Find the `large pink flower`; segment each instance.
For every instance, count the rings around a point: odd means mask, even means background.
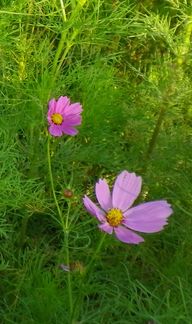
[[[96,217],[100,223],[99,228],[109,234],[115,233],[117,239],[125,243],[134,244],[138,244],[144,241],[142,237],[134,232],[135,231],[146,233],[160,232],[167,223],[167,219],[173,212],[170,205],[164,200],[155,201],[143,203],[135,207],[131,207],[138,196],[141,190],[142,179],[134,173],[130,173],[126,171],[122,171],[117,177],[111,194],[109,187],[106,180],[99,179],[95,188],[96,196],[101,208],[94,203],[85,195],[83,199],[84,204],[89,213]]]
[[[76,126],[80,125],[82,121],[81,115],[80,115],[82,111],[82,107],[80,103],[76,103],[70,104],[70,100],[66,95],[65,97],[61,96],[57,102],[54,98],[49,101],[48,107],[49,106],[47,117],[49,125],[49,131],[52,136],[61,136],[65,134],[73,136],[77,134],[78,132],[75,127]]]

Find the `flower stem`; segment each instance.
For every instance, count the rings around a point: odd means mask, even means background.
[[[165,114],[165,110],[166,111],[164,106],[162,106],[160,110],[159,116],[156,123],[152,136],[149,142],[148,149],[146,155],[146,160],[148,160],[150,158],[153,151],[155,147],[159,133],[160,133],[161,126],[163,122]]]
[[[99,253],[103,244],[107,234],[106,233],[102,235],[98,245],[95,251],[95,252],[92,257],[90,261],[87,266],[85,273],[85,276],[89,273],[97,256]]]
[[[70,210],[70,205],[68,206],[68,210],[66,220],[66,224],[64,224],[64,222],[61,209],[60,209],[58,201],[56,196],[53,178],[51,163],[50,146],[50,137],[48,134],[47,147],[47,151],[48,165],[50,180],[52,192],[57,209],[60,220],[60,223],[62,227],[64,235],[65,250],[66,256],[66,262],[69,267],[70,262],[69,253],[69,231],[68,222]],[[70,270],[67,274],[67,282],[68,296],[69,302],[70,318],[71,318],[73,310],[73,303],[72,292],[71,277]]]
[[[65,23],[67,20],[65,8],[63,1],[64,0],[60,0],[60,3],[62,11],[63,19]]]
[[[69,216],[71,207],[71,203],[69,201],[68,208],[65,223],[65,237],[64,235],[65,240],[66,258],[66,265],[70,267],[69,247]],[[71,318],[73,311],[73,299],[72,292],[71,277],[71,273],[69,270],[67,273],[68,295],[69,299],[70,319]]]
[[[47,151],[48,167],[50,180],[52,192],[54,198],[55,204],[57,208],[58,214],[62,225],[64,225],[63,220],[62,213],[60,208],[58,202],[55,191],[53,177],[51,163],[50,146],[50,137],[48,134],[47,147]]]
[[[69,307],[70,314],[69,318],[71,318],[73,311],[73,299],[72,292],[71,277],[71,273],[69,270],[67,273],[67,283],[68,291]],[[65,232],[64,240],[65,242],[66,258],[66,263],[68,267],[70,265],[69,250],[69,233],[67,229]]]
[[[83,286],[86,279],[86,283],[90,282],[89,281],[89,277],[88,274],[90,273],[95,260],[100,251],[103,244],[106,236],[107,235],[106,233],[102,235],[97,247],[89,263],[88,264],[86,269],[82,277],[82,280],[80,286],[78,290],[79,290],[79,294],[75,301],[71,318],[71,323],[74,323],[74,321],[78,315],[76,310],[77,308],[81,303],[82,297],[83,299],[83,292],[84,294]]]

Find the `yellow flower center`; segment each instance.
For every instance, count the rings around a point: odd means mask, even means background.
[[[113,208],[109,210],[106,216],[108,223],[113,227],[117,227],[120,223],[121,225],[121,223],[123,219],[123,215],[121,211],[122,210],[120,210],[116,208]]]
[[[57,125],[61,125],[63,121],[63,119],[62,115],[58,113],[54,113],[53,115],[52,113],[51,119],[53,123]]]

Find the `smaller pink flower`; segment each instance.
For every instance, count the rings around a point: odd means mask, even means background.
[[[161,231],[167,223],[167,219],[173,212],[170,204],[168,204],[166,200],[162,200],[143,203],[135,207],[131,207],[138,196],[141,190],[142,179],[134,173],[130,173],[127,171],[122,171],[117,177],[111,193],[106,180],[99,179],[99,180],[96,184],[95,190],[97,199],[100,205],[100,208],[85,195],[83,199],[84,204],[89,213],[97,218],[100,223],[99,228],[103,231],[109,234],[115,233],[116,238],[125,243],[132,244],[138,244],[144,241],[144,239],[134,231],[146,233],[153,233]]]
[[[61,96],[57,101],[55,99],[51,99],[48,104],[48,111],[47,118],[49,125],[49,133],[53,136],[59,137],[65,134],[73,136],[77,134],[78,132],[76,128],[74,127],[80,125],[82,121],[81,113],[82,111],[82,107],[80,103],[76,103],[70,104],[70,100],[66,95],[65,97]]]

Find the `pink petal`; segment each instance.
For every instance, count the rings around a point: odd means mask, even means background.
[[[99,221],[104,222],[106,221],[105,215],[104,211],[103,211],[85,195],[83,199],[83,202],[85,207],[90,214],[96,217]]]
[[[61,96],[58,100],[56,104],[56,112],[59,113],[63,113],[65,109],[69,104],[70,106],[70,100],[66,95],[65,97]]]
[[[63,125],[71,127],[69,126],[76,126],[80,125],[82,121],[82,117],[79,115],[76,115],[72,116],[64,116],[64,120]]]
[[[163,228],[167,223],[167,219],[173,212],[173,211],[167,201],[161,200],[162,201],[157,201],[144,203],[130,209],[124,213],[125,218],[124,221],[124,225],[134,230],[146,233],[151,233],[161,231]]]
[[[62,131],[63,133],[68,135],[75,136],[77,133],[78,135],[78,129],[77,131],[74,127],[66,126],[64,124],[60,125],[62,126]]]
[[[127,210],[133,203],[138,196],[141,190],[142,179],[134,173],[130,173],[126,171],[124,171],[120,173],[116,179],[114,186],[112,195],[112,199],[113,207],[121,209],[123,211]]]
[[[65,114],[66,116],[71,115],[71,116],[73,115],[80,114],[82,111],[82,107],[80,103],[73,103],[75,104],[71,104],[65,107]]]
[[[50,126],[52,123],[53,123],[51,117],[53,115],[47,114],[47,119]]]
[[[48,104],[48,113],[53,114],[55,111],[56,105],[56,101],[54,98],[50,100]]]
[[[52,114],[55,113],[56,103],[55,99],[51,99],[48,104],[48,108],[49,106],[47,116],[48,122],[51,124],[52,123],[51,118]]]
[[[105,180],[99,179],[98,184],[97,182],[95,187],[96,195],[96,196],[99,203],[104,210],[107,211],[112,208],[112,202],[111,195],[108,184],[107,183]]]
[[[125,243],[132,244],[138,244],[144,241],[144,239],[142,237],[122,226],[117,226],[119,227],[114,227],[115,234],[117,238],[121,241]]]
[[[53,136],[58,137],[62,136],[62,129],[60,125],[58,125],[52,124],[49,128],[49,133]]]
[[[109,233],[107,234],[112,234],[113,232],[113,227],[111,226],[106,222],[104,223],[99,225],[99,228],[103,231]]]

